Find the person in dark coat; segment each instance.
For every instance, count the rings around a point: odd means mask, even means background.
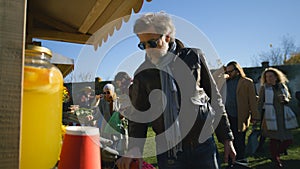
[[[219,141],[224,144],[225,162],[227,162],[229,156],[234,159],[235,157],[235,152],[232,141],[233,137],[222,100],[216,85],[208,68],[203,54],[200,49],[184,48],[180,41],[175,39],[175,28],[171,18],[165,13],[162,12],[158,13],[148,13],[136,20],[134,30],[140,41],[138,47],[146,52],[145,60],[136,71],[134,75],[133,82],[129,90],[129,94],[133,108],[130,114],[127,118],[129,119],[128,129],[129,135],[129,150],[126,156],[122,157],[116,162],[119,169],[128,169],[133,159],[142,159],[143,149],[147,135],[148,124],[150,124],[156,134],[155,138],[156,144],[156,155],[158,163],[158,167],[164,169],[178,169],[195,168],[218,169],[217,150],[213,135],[214,130],[215,131]]]

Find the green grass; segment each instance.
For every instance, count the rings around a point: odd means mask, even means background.
[[[144,152],[143,156],[146,157],[144,160],[149,163],[156,167],[157,167],[157,163],[156,156],[152,156],[150,155],[156,154],[156,148],[154,139],[149,139],[149,140],[147,139],[146,144],[145,142]],[[147,134],[147,138],[152,138],[154,138],[155,134],[151,127],[149,127],[148,130]]]
[[[286,169],[296,169],[300,167],[300,129],[297,129],[293,131],[294,138],[294,142],[293,145],[289,147],[288,151],[288,155],[285,155],[281,156],[282,161]],[[249,165],[252,169],[272,169],[274,168],[270,159],[269,146],[269,141],[267,138],[266,141],[264,145],[264,152],[248,157]],[[144,156],[146,156],[147,157],[143,159],[147,162],[150,163],[156,167],[157,167],[157,164],[156,157],[148,157],[150,153],[151,154],[155,154],[155,142],[152,140],[148,140],[146,143],[144,151]],[[221,167],[225,169],[225,164],[223,163],[223,159],[224,151],[223,146],[221,143],[217,143],[219,154],[220,152]],[[155,135],[151,128],[152,127],[149,127],[147,136],[150,137],[154,137]],[[251,132],[250,129],[247,133],[247,137]]]

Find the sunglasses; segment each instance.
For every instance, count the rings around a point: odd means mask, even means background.
[[[103,94],[110,94],[110,91],[106,91],[108,92],[103,92]]]
[[[226,71],[225,72],[226,74],[230,74],[237,69],[232,69],[234,70]]]
[[[138,45],[138,46],[141,50],[145,50],[148,43],[149,48],[155,48],[159,45],[157,43],[159,39],[160,39],[164,36],[162,35],[160,35],[160,37],[156,39],[152,39],[147,41],[148,42],[140,42]]]

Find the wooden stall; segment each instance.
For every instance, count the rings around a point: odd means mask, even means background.
[[[22,83],[24,59],[24,48],[26,42],[31,42],[33,37],[48,40],[53,40],[76,43],[84,43],[89,39],[89,43],[96,45],[96,47],[101,47],[101,44],[107,41],[108,37],[113,35],[113,32],[121,28],[123,22],[128,21],[131,14],[139,12],[145,0],[91,0],[87,1],[79,0],[0,0],[0,97],[0,169],[4,168],[15,169],[19,168],[19,151],[20,133],[22,113]],[[128,16],[111,24],[96,38],[91,38],[96,31],[110,22],[124,16]]]

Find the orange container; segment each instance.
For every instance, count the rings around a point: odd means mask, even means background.
[[[30,45],[32,46],[27,46],[25,60],[23,90],[23,105],[21,129],[21,154],[20,169],[32,169],[53,168],[57,162],[59,157],[62,139],[61,133],[62,119],[62,101],[63,77],[59,69],[54,66],[50,63],[51,53],[49,49],[43,47]]]
[[[99,133],[99,129],[95,127],[83,126],[68,126],[66,129],[66,133],[64,137],[60,159],[58,169],[101,169],[101,163],[99,139],[100,138]]]

